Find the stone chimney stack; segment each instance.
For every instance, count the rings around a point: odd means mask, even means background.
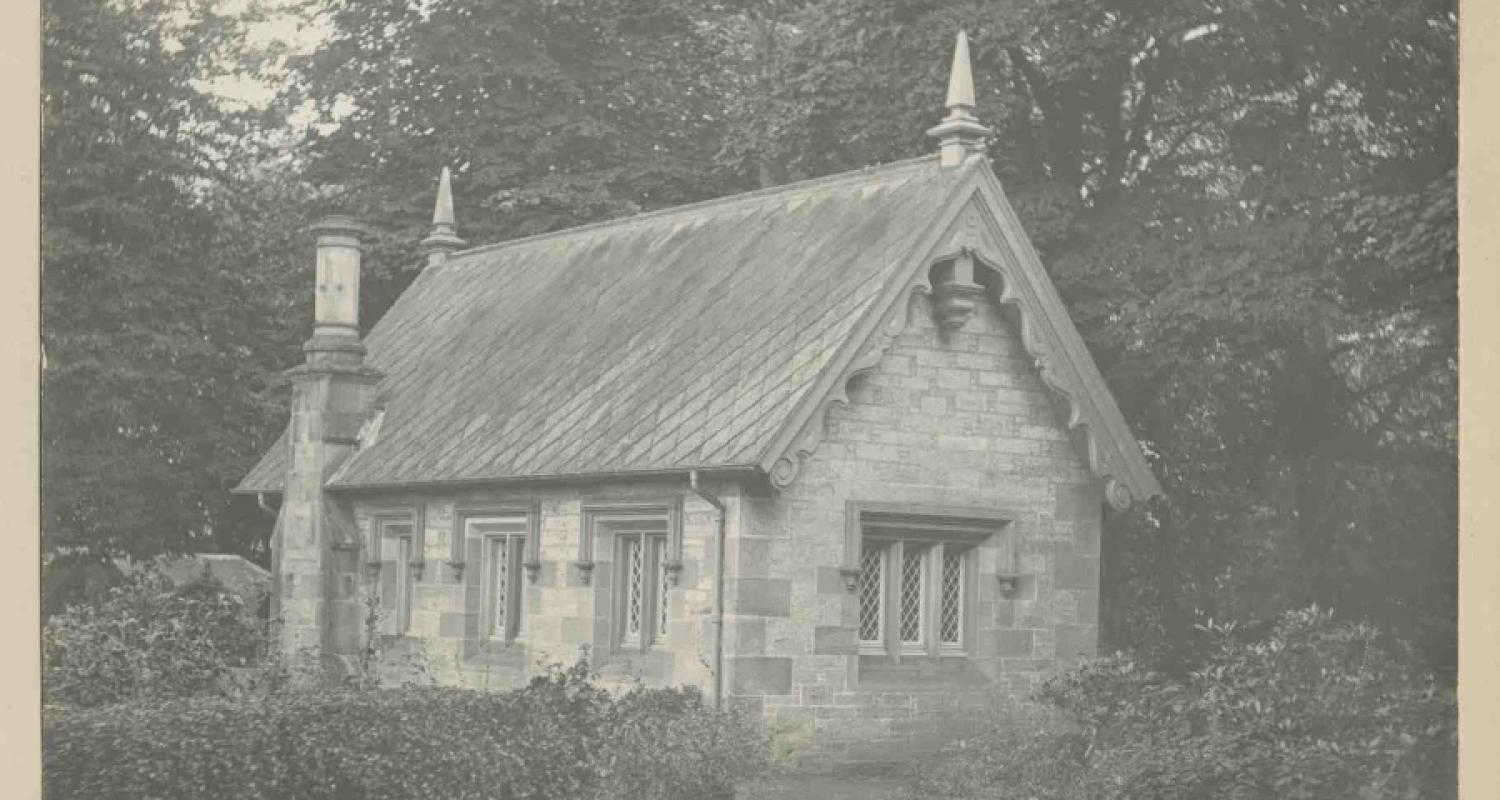
[[[347,345],[335,349],[352,350],[347,344],[359,344],[359,302],[363,227],[351,219],[341,216],[329,216],[314,224],[311,230],[317,235],[316,254],[316,284],[313,339],[308,343],[310,356],[316,349],[312,345]]]
[[[449,169],[445,165],[441,172],[434,210],[432,231],[422,240],[421,246],[427,257],[429,267],[445,263],[450,254],[463,248],[467,245],[457,234],[451,187],[451,177]]]
[[[317,237],[314,324],[312,336],[304,345],[306,362],[288,371],[293,387],[290,422],[287,430],[288,462],[284,496],[272,542],[275,610],[281,619],[281,643],[285,654],[314,653],[333,674],[343,671],[359,652],[362,610],[359,595],[361,541],[346,502],[325,489],[326,480],[359,448],[361,428],[373,412],[379,373],[364,364],[365,350],[357,327],[363,227],[347,217],[329,217],[311,227]]]
[[[967,36],[960,30],[955,46],[946,101],[947,115],[940,124],[927,131],[928,135],[939,139],[940,163],[944,166],[958,166],[971,154],[983,154],[985,138],[991,133],[990,129],[980,123],[974,114],[975,94]]]

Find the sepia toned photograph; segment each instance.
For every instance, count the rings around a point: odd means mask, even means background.
[[[1440,800],[1459,797],[1459,8],[1452,0],[45,0],[40,3],[40,307],[39,372],[41,796],[50,800],[554,798],[558,800]]]

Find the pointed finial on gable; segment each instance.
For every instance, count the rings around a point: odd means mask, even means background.
[[[441,171],[433,218],[433,227],[428,236],[422,240],[421,245],[428,258],[428,266],[445,263],[448,254],[463,248],[466,244],[457,234],[451,187],[451,177],[449,168],[445,166]]]
[[[990,129],[980,123],[974,115],[975,93],[966,32],[960,31],[957,36],[951,69],[946,104],[948,114],[941,123],[926,133],[939,139],[940,161],[943,166],[957,166],[971,153],[983,153],[984,139],[991,133]]]

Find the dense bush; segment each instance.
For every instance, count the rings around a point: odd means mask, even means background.
[[[300,800],[388,800],[488,798],[661,798],[665,800],[731,797],[734,783],[754,773],[763,761],[758,738],[740,718],[706,709],[695,690],[635,690],[617,698],[595,687],[581,664],[567,670],[553,669],[524,688],[506,694],[424,686],[370,691],[288,692],[256,699],[217,697],[58,711],[47,716],[44,725],[44,796],[50,800],[130,798],[296,798]]]
[[[1201,667],[1180,681],[1152,672],[1123,655],[1103,659],[1047,683],[1037,695],[1074,723],[1067,729],[1029,735],[999,728],[979,740],[964,742],[920,777],[913,796],[1028,798],[1039,800],[1250,798],[1357,800],[1452,797],[1455,791],[1456,707],[1453,694],[1420,669],[1411,649],[1366,625],[1336,622],[1331,614],[1315,609],[1289,613],[1266,636],[1244,637],[1231,627],[1212,628],[1218,643]]]
[[[125,701],[182,697],[214,690],[230,670],[254,663],[262,652],[266,624],[237,596],[224,590],[210,577],[178,589],[158,572],[148,569],[127,576],[120,585],[110,588],[100,601],[74,605],[48,619],[43,628],[43,695],[45,703],[88,707]]]

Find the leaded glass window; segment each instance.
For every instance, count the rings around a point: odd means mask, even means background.
[[[857,590],[860,604],[859,629],[860,642],[870,644],[879,644],[883,639],[884,615],[883,576],[885,565],[885,549],[867,545],[862,550]]]
[[[526,613],[523,603],[525,593],[524,564],[527,557],[527,545],[530,522],[526,513],[498,513],[494,515],[468,517],[464,521],[465,536],[470,538],[476,548],[474,557],[479,559],[478,573],[481,602],[480,613],[481,637],[492,642],[509,643],[524,634]]]
[[[396,536],[397,549],[397,573],[395,605],[396,611],[395,628],[398,635],[404,635],[410,628],[413,587],[413,571],[412,567],[413,545],[413,538],[411,534]]]
[[[942,554],[940,581],[939,612],[939,641],[945,647],[955,647],[962,645],[963,582],[963,553],[955,548],[945,547]]]
[[[662,642],[666,638],[669,615],[666,535],[646,532],[618,533],[620,565],[619,611],[620,615],[619,644],[623,647],[643,647]]]
[[[902,550],[899,596],[900,605],[899,630],[900,643],[904,646],[920,646],[923,640],[924,621],[923,616],[925,553],[920,549],[908,546]]]
[[[967,544],[919,539],[872,537],[862,543],[854,589],[858,602],[858,635],[862,654],[957,654],[963,652],[968,561],[975,548]]]

